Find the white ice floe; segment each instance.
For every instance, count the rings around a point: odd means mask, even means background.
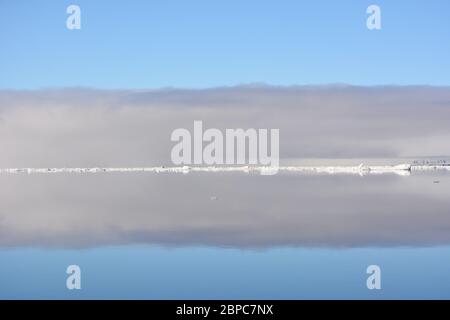
[[[358,175],[379,174],[387,174],[408,175],[413,171],[446,170],[450,170],[450,164],[432,165],[413,165],[409,164],[387,165],[382,166],[378,165],[373,166],[361,164],[358,166],[280,166],[275,168],[266,166],[181,166],[167,167],[163,166],[149,167],[121,167],[109,168],[103,167],[81,168],[12,168],[0,169],[0,174],[19,174],[23,173],[32,174],[65,173],[137,173],[141,172],[158,173],[182,173],[186,174],[192,172],[237,172],[266,174],[273,171],[293,173],[316,174],[354,174]]]

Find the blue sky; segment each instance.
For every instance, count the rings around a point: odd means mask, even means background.
[[[329,1],[267,1],[257,0],[197,1],[45,1],[0,1],[0,89],[34,89],[50,87],[84,86],[106,88],[210,87],[258,82],[283,85],[298,84],[348,83],[359,85],[394,84],[414,84],[449,85],[450,58],[450,2],[446,0],[384,1],[379,0]],[[382,31],[369,31],[366,27],[366,8],[371,4],[380,5],[382,15]],[[66,30],[66,7],[74,3],[81,7],[81,30]]]

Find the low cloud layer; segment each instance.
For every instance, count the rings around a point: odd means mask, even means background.
[[[173,144],[170,140],[170,133],[177,128],[186,128],[192,130],[193,120],[202,120],[206,128],[280,128],[280,159],[313,158],[358,158],[440,156],[450,154],[450,87],[354,87],[350,86],[298,87],[280,87],[258,86],[222,88],[203,90],[103,91],[88,89],[46,90],[38,91],[0,91],[0,144],[2,153],[0,167],[42,166],[47,167],[70,166],[137,166],[170,164],[170,152]]]

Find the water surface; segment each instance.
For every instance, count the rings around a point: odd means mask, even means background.
[[[446,172],[413,172],[409,177],[392,174],[362,176],[354,175],[281,174],[270,176],[235,173],[149,174],[103,174],[3,175],[0,182],[3,191],[0,197],[0,298],[288,298],[450,298],[450,187],[450,174]],[[82,268],[82,290],[67,291],[65,267],[75,263]],[[366,286],[366,267],[377,263],[382,269],[382,290],[368,290]]]

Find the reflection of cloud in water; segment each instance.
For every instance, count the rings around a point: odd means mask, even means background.
[[[70,175],[22,175],[2,176],[1,183],[0,242],[1,246],[95,246],[115,244],[145,243],[183,246],[193,244],[244,247],[260,247],[284,245],[317,246],[352,246],[438,245],[450,243],[450,189],[446,186],[450,181],[448,173],[416,174],[406,177],[391,175],[376,176],[326,175],[321,176],[281,174],[274,176],[246,175],[236,173],[211,175],[203,173],[184,175],[124,174]],[[437,179],[442,183],[433,184]]]

